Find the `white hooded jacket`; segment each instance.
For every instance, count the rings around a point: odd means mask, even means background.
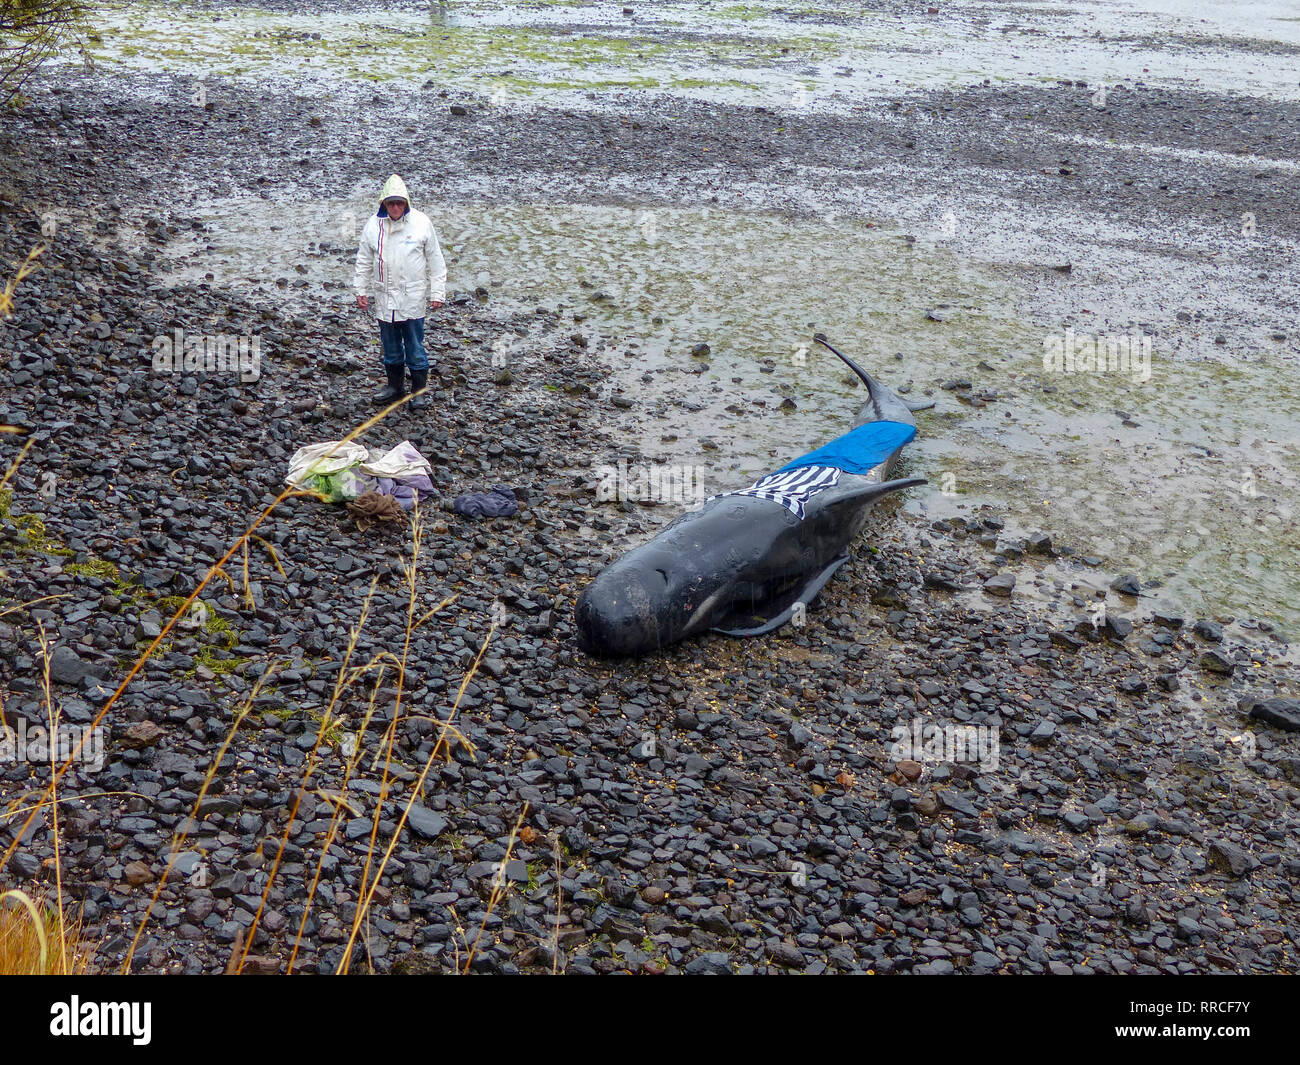
[[[363,228],[355,263],[354,291],[357,296],[367,296],[377,318],[384,321],[399,321],[426,317],[430,301],[444,301],[447,270],[435,229],[427,215],[411,208],[407,188],[400,177],[392,175],[382,189],[378,214],[369,218]],[[407,201],[408,209],[398,221],[391,220],[382,205],[384,200],[399,197]]]

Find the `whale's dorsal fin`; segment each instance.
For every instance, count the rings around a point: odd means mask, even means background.
[[[834,574],[849,559],[847,553],[836,558],[826,567],[811,577],[808,581],[753,607],[741,616],[735,615],[718,626],[714,626],[711,631],[724,635],[735,637],[759,636],[775,631],[790,622],[801,605],[805,607],[811,603]],[[758,621],[758,625],[744,625],[740,623],[745,620]]]

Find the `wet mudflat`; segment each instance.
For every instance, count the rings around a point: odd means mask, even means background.
[[[414,635],[386,793],[370,760],[343,780],[368,697],[349,690],[336,728],[320,728],[352,626],[378,580],[358,655],[402,650],[409,536],[358,533],[342,512],[305,499],[281,505],[248,555],[250,607],[237,561],[203,596],[218,624],[176,634],[111,709],[106,767],[65,778],[65,791],[123,792],[74,803],[62,855],[110,964],[120,964],[232,715],[272,664],[185,844],[212,876],[165,887],[132,963],[149,970],[220,970],[271,883],[252,949],[264,968],[335,971],[354,917],[373,823],[385,848],[480,644],[499,622],[455,719],[463,737],[437,758],[375,894],[354,966],[449,969],[465,962],[479,928],[476,970],[1289,971],[1295,968],[1295,659],[1295,416],[1295,92],[1276,71],[1295,58],[1288,23],[1221,24],[1161,45],[1116,4],[1093,52],[1072,53],[1086,29],[1049,13],[1024,13],[1010,31],[980,4],[944,13],[665,9],[625,22],[620,7],[452,8],[450,26],[409,16],[439,51],[381,63],[393,39],[354,40],[350,5],[286,5],[267,13],[219,5],[109,23],[95,69],[48,68],[24,112],[5,118],[4,256],[15,264],[55,209],[58,231],[5,332],[5,418],[35,430],[5,517],[6,599],[67,594],[4,618],[6,716],[41,717],[37,623],[63,645],[54,688],[69,720],[89,720],[174,604],[274,496],[296,445],[340,436],[367,416],[376,358],[369,325],[349,307],[350,252],[377,180],[397,170],[444,233],[456,299],[429,321],[439,394],[428,416],[399,413],[365,436],[374,446],[410,437],[434,463],[443,496],[503,483],[528,487],[522,517],[479,524],[429,509],[416,583],[423,610],[459,595]],[[586,579],[680,508],[596,502],[599,466],[695,464],[711,492],[736,485],[846,429],[862,396],[807,341],[821,329],[893,385],[935,400],[907,466],[932,484],[888,509],[802,627],[750,644],[709,638],[632,665],[590,662],[572,644],[571,602]],[[257,334],[265,362],[258,382],[152,374],[149,343],[176,329]],[[1150,359],[1116,372],[1045,370],[1044,353],[1074,338],[1149,338]],[[984,729],[985,757],[952,759],[898,746],[915,725]],[[1192,82],[1179,65],[1223,53],[1260,80]],[[8,872],[37,877],[53,841],[39,820]],[[398,704],[389,676],[360,746],[373,757]],[[306,892],[339,809],[324,882],[303,924]],[[7,797],[41,784],[38,766],[5,770]],[[183,42],[210,25],[212,50],[158,43],[170,19]],[[286,820],[307,768],[323,753],[294,823]],[[983,43],[1014,38],[1026,70]],[[970,69],[938,61],[948,39]]]

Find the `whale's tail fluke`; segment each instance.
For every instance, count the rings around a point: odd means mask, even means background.
[[[873,391],[879,385],[872,376],[864,370],[853,360],[834,347],[828,342],[823,334],[819,333],[814,335],[813,339],[834,353],[862,380],[869,390]]]
[[[831,345],[822,333],[816,333],[813,339],[832,352],[846,364],[863,382],[867,387],[875,414],[877,419],[911,421],[909,413],[929,409],[935,406],[933,401],[912,402],[893,392],[861,367],[852,359]]]

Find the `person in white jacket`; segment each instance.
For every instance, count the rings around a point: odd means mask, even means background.
[[[382,188],[378,213],[368,219],[362,231],[355,263],[354,284],[357,305],[364,311],[372,306],[379,325],[383,363],[388,385],[373,398],[384,407],[406,394],[404,367],[410,370],[413,409],[425,409],[429,403],[427,396],[428,363],[423,343],[426,306],[436,310],[444,303],[447,270],[435,229],[427,215],[410,207],[408,189],[399,175],[391,175]]]

